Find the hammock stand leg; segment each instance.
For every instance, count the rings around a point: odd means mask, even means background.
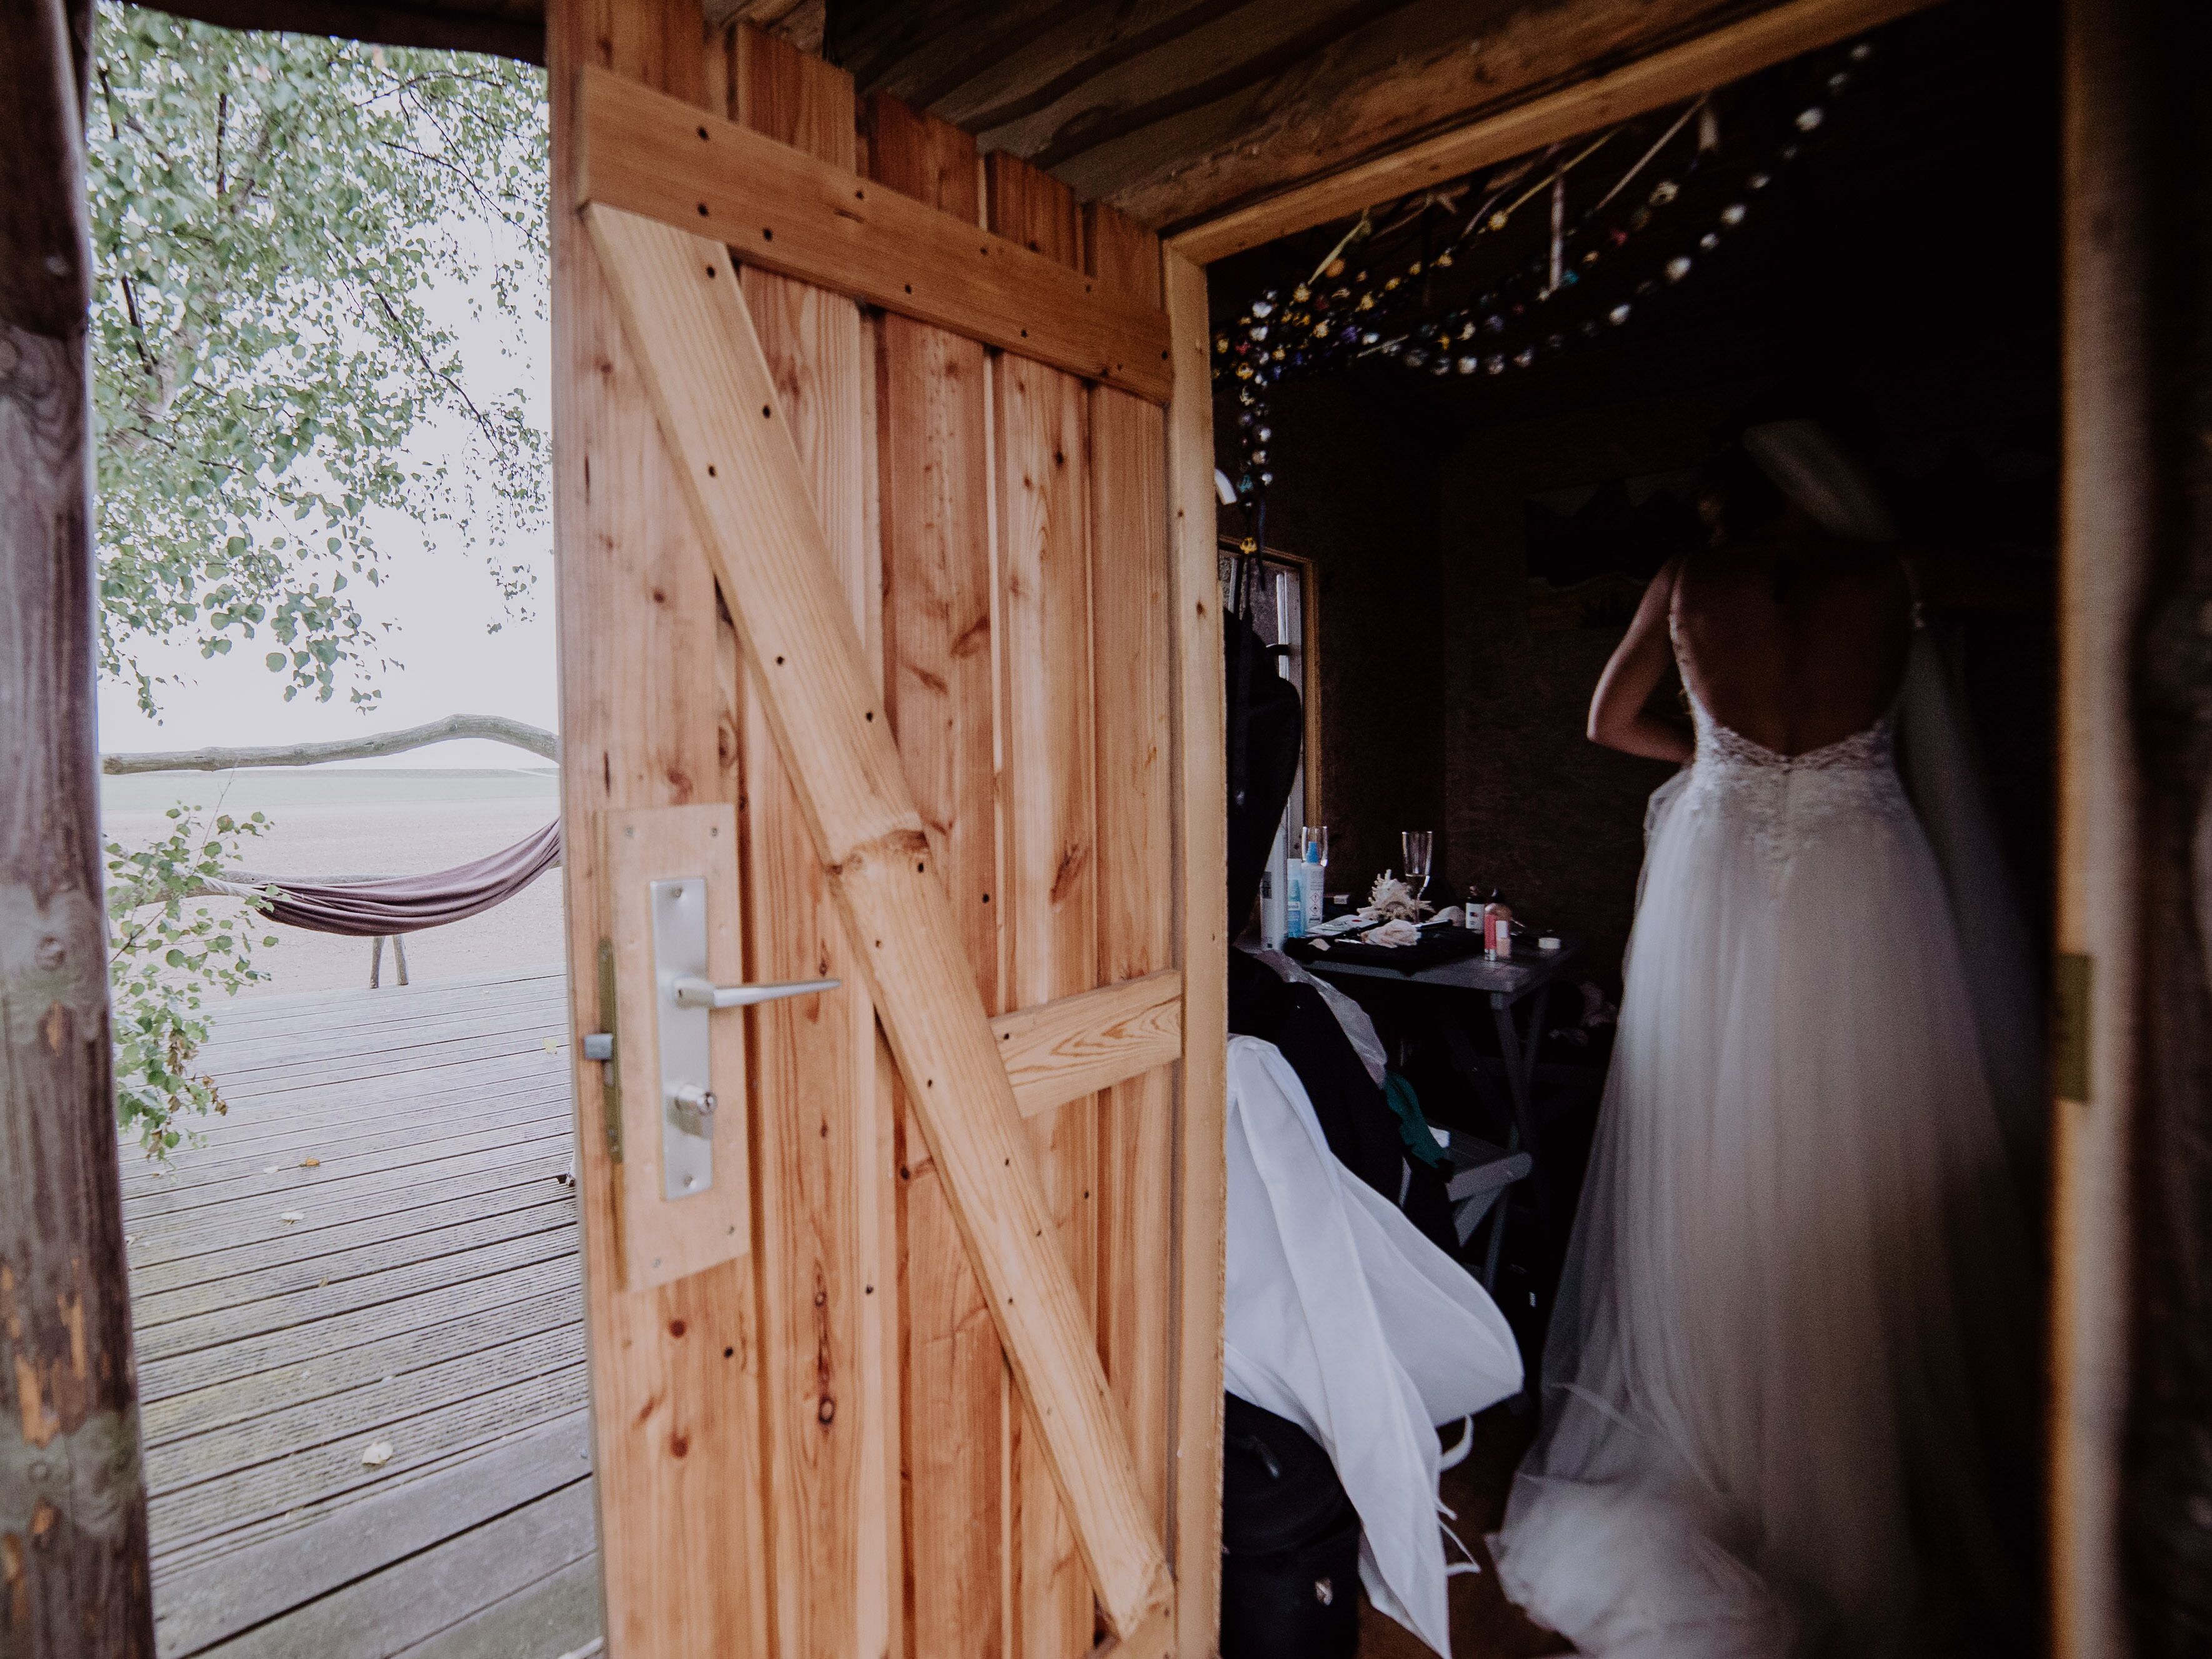
[[[398,986],[405,987],[410,982],[403,937],[395,933],[390,936],[380,935],[374,937],[373,944],[370,989],[380,988],[380,967],[385,945],[388,936],[392,949],[396,964]]]

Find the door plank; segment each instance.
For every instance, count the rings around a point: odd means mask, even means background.
[[[1093,678],[1099,706],[1114,713],[1098,724],[1099,975],[1110,983],[1170,969],[1175,958],[1173,868],[1171,653],[1164,411],[1112,387],[1091,387]],[[1118,1083],[1103,1097],[1100,1117],[1099,1293],[1101,1347],[1152,1515],[1165,1532],[1170,1461],[1171,1346],[1175,1327],[1173,1255],[1155,1247],[1173,1231],[1175,1077],[1150,1070]],[[1094,205],[1086,227],[1090,268],[1103,291],[1146,305],[1162,303],[1159,257],[1154,237],[1112,210]],[[1180,975],[1176,977],[1175,1036],[1181,1037]]]
[[[875,1017],[794,788],[759,698],[746,698],[743,731],[747,807],[749,977],[757,981],[837,977],[845,988],[832,995],[761,1006],[751,1013],[759,1073],[755,1103],[760,1139],[761,1306],[773,1614],[779,1659],[840,1659],[874,1650],[860,1628],[865,1601],[880,1627],[880,1585],[860,1577],[863,1534],[879,1528],[888,1494],[863,1490],[860,1445],[868,1421],[885,1406],[861,1386],[861,1322],[872,1281],[863,1252],[863,1210],[876,1202]],[[859,307],[846,296],[750,265],[741,272],[744,295],[853,626],[864,638],[879,564],[866,476],[872,453],[866,389],[873,371]],[[728,32],[726,112],[744,129],[848,173],[855,162],[854,106],[849,76],[781,40],[741,26]]]
[[[1227,865],[1223,629],[1219,614],[1206,277],[1203,267],[1166,252],[1162,271],[1172,331],[1176,381],[1168,444],[1176,738],[1176,951],[1185,978],[1184,1042],[1175,1209],[1178,1307],[1174,1403],[1174,1507],[1169,1534],[1176,1586],[1176,1651],[1186,1656],[1211,1653],[1219,1626],[1226,1172],[1224,1144],[1228,923],[1224,884],[1213,878]]]
[[[602,204],[724,241],[744,261],[1164,402],[1169,386],[1165,316],[1161,311],[1103,299],[1077,268],[1042,257],[1004,235],[975,233],[897,191],[874,191],[850,168],[714,118],[623,76],[586,70],[579,89],[585,145],[573,191],[557,200]]]
[[[599,1008],[594,962],[611,929],[599,831],[604,811],[741,799],[743,783],[726,659],[733,635],[717,611],[715,580],[690,514],[668,510],[682,489],[590,240],[571,214],[551,213],[556,532],[562,667],[567,947],[574,1030],[611,1030],[614,1010]],[[571,1050],[588,1335],[609,1650],[616,1655],[769,1652],[755,1265],[742,1258],[649,1291],[624,1292],[618,1283],[617,1173],[604,1132],[600,1068]],[[573,201],[578,181],[577,76],[588,64],[696,104],[706,96],[705,32],[698,0],[547,0],[546,33],[554,202]]]
[[[752,680],[799,793],[927,1139],[1022,1391],[1033,1407],[1054,1475],[1110,1626],[1131,1631],[1168,1593],[1166,1567],[1117,1422],[1080,1291],[1049,1236],[1054,1224],[945,891],[939,880],[825,538],[726,249],[636,216],[595,204],[584,216],[637,354],[684,491],[746,647]]]
[[[883,507],[884,690],[887,713],[986,1010],[1003,1010],[1000,853],[996,795],[994,622],[988,374],[982,344],[926,322],[887,313],[878,325],[878,467]],[[897,1255],[903,1416],[909,1429],[902,1443],[907,1555],[899,1570],[910,1650],[920,1659],[957,1655],[1004,1659],[1010,1642],[1006,1485],[1009,1397],[1005,1364],[986,1302],[901,1087],[895,1098]],[[981,224],[981,168],[971,137],[894,100],[875,99],[868,107],[868,169],[875,181],[969,224]]]
[[[1158,1070],[1180,1058],[1182,1047],[1182,975],[1170,968],[999,1017],[992,1024],[1023,1115],[1032,1117]]]
[[[1003,353],[994,362],[1001,638],[1001,785],[1006,837],[1006,915],[1010,995],[1021,1005],[1074,994],[1096,984],[1097,961],[1096,708],[1091,664],[1091,458],[1088,398],[1079,378],[1035,361]],[[1015,1419],[1016,1652],[1025,1659],[1065,1659],[1088,1649],[1094,1622],[1073,1536],[1054,1498],[1031,1416],[1024,1412]],[[1098,1121],[1090,1102],[1033,1119],[1030,1131],[1062,1245],[1096,1330],[1097,1273]],[[1083,265],[1080,216],[1072,191],[1012,156],[997,153],[987,158],[988,213],[994,231],[1073,270]]]

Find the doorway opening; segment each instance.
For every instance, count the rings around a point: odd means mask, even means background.
[[[1434,832],[1426,898],[1437,910],[1504,902],[1527,931],[1516,950],[1547,964],[1549,1003],[1507,1042],[1479,999],[1348,963],[1344,948],[1289,947],[1302,966],[1359,1002],[1432,1126],[1533,1155],[1456,1253],[1490,1287],[1537,1375],[1621,1014],[1622,965],[1638,902],[1650,800],[1675,770],[1586,740],[1592,693],[1653,578],[1713,540],[1699,509],[1713,463],[1748,426],[1797,415],[1826,422],[1876,477],[1899,545],[1956,580],[1934,622],[2033,963],[2051,946],[2058,442],[2058,133],[2052,15],[2013,28],[1985,6],[1951,4],[1209,266],[1224,539],[1292,549],[1310,565],[1325,802],[1332,889],[1363,899],[1371,876],[1406,867],[1406,830]],[[1468,1540],[1499,1524],[1515,1466],[1536,1429],[1540,1385],[1478,1420],[1471,1454],[1444,1481]],[[1566,1650],[1515,1610],[1488,1571],[1452,1580],[1453,1651],[1486,1655]],[[1363,1652],[1416,1652],[1405,1632],[1370,1616]],[[1688,719],[1679,675],[1653,698],[1654,716]],[[1534,1048],[1525,1103],[1505,1085]],[[1264,916],[1232,917],[1257,946]],[[2009,1449],[2034,1480],[2035,1446]]]

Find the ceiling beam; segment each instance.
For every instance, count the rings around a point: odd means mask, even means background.
[[[1127,212],[1172,226],[1181,210],[1211,198],[1235,204],[1186,213],[1169,244],[1185,257],[1204,264],[1468,173],[1487,165],[1674,103],[1926,8],[1936,0],[1784,0],[1641,53],[1620,67],[1601,70],[1608,58],[1567,15],[1593,25],[1609,14],[1617,27],[1631,13],[1648,21],[1668,9],[1663,3],[1628,8],[1617,0],[1571,0],[1516,22],[1524,38],[1513,58],[1526,71],[1515,91],[1501,98],[1497,82],[1474,80],[1457,112],[1433,102],[1403,112],[1411,138],[1360,157],[1328,160],[1331,141],[1308,120],[1272,123],[1272,131],[1249,134],[1231,149],[1186,165],[1158,183],[1132,186],[1111,198]],[[1348,108],[1341,131],[1358,133],[1360,112],[1385,94],[1404,98],[1407,88],[1387,83],[1339,94]]]
[[[387,46],[465,51],[500,56],[542,65],[544,60],[543,9],[538,0],[475,11],[430,0],[152,0],[153,8],[187,19],[234,29],[299,32]]]

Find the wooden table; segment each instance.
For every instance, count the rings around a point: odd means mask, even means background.
[[[1392,967],[1332,959],[1326,952],[1302,960],[1308,970],[1329,978],[1384,981],[1474,995],[1486,1000],[1498,1036],[1512,1124],[1507,1151],[1537,1154],[1536,1123],[1533,1106],[1533,1084],[1551,987],[1581,957],[1582,939],[1568,935],[1556,951],[1540,951],[1519,943],[1511,960],[1491,961],[1479,954],[1407,972]],[[1447,1020],[1444,1027],[1458,1066],[1474,1079],[1484,1069],[1465,1023]],[[1539,1162],[1534,1170],[1533,1185],[1545,1249],[1554,1246],[1544,1172]],[[1505,1223],[1505,1206],[1501,1202],[1486,1249],[1486,1280],[1493,1281]]]

